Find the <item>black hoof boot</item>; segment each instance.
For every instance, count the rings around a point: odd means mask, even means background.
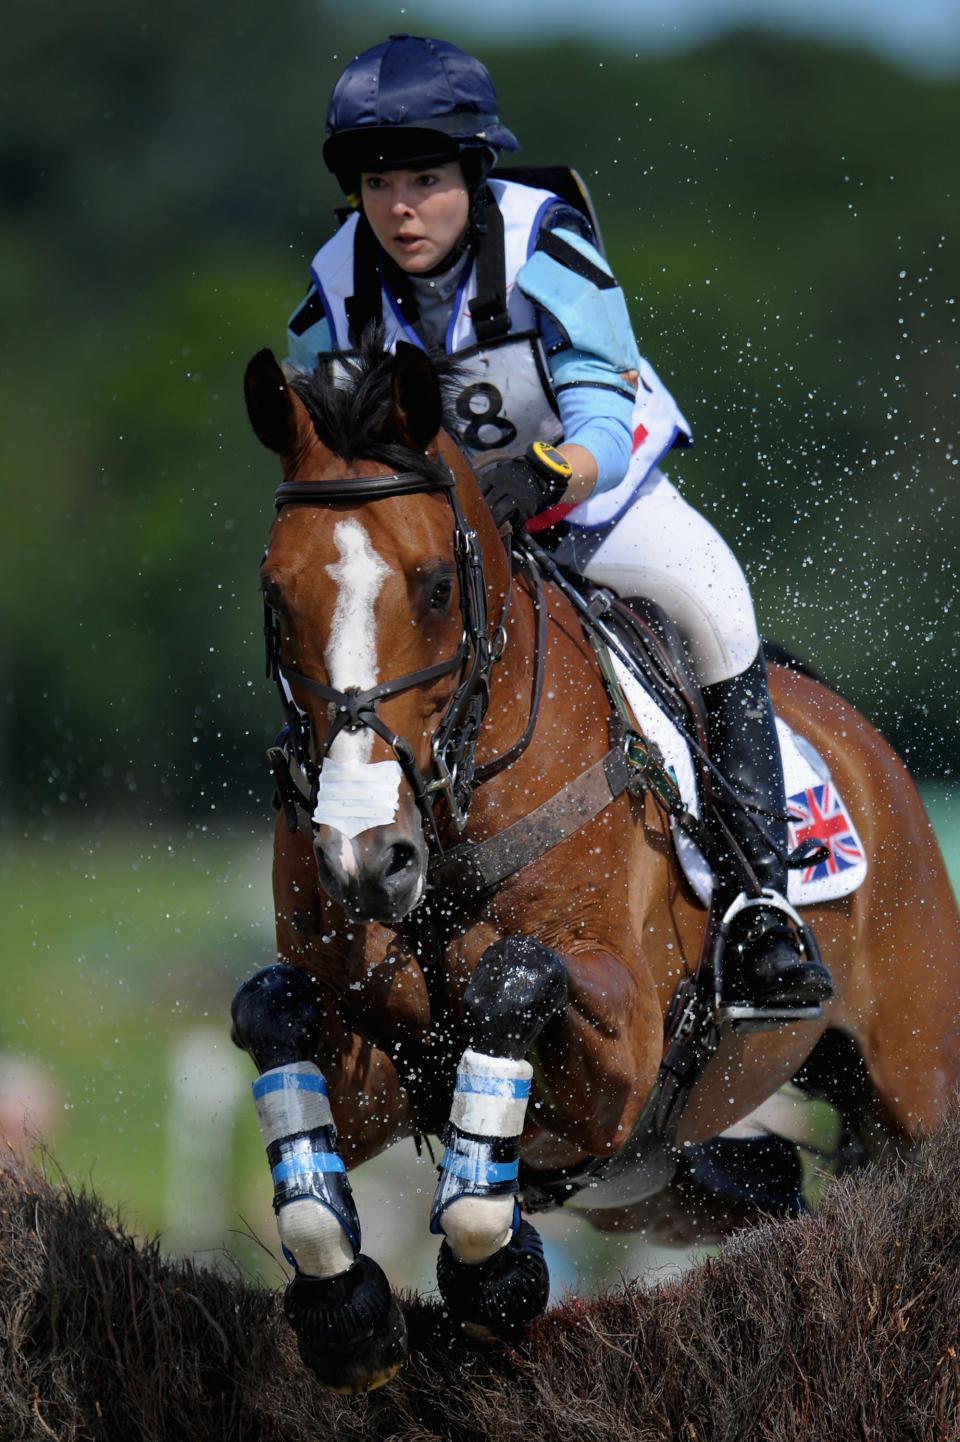
[[[532,1225],[524,1219],[513,1239],[484,1261],[473,1264],[462,1263],[454,1255],[447,1241],[442,1244],[437,1261],[438,1286],[445,1304],[456,1321],[488,1331],[504,1341],[515,1342],[521,1338],[526,1324],[545,1310],[549,1294],[549,1277],[540,1236]]]
[[[723,955],[720,1012],[733,1021],[767,1021],[771,1024],[789,1020],[815,1019],[821,1015],[821,1004],[832,997],[834,988],[830,973],[817,956],[815,947],[809,949],[803,944],[804,938],[791,925],[785,912],[776,907],[756,906],[741,911],[733,921]]]
[[[341,1394],[362,1394],[388,1382],[408,1357],[406,1322],[381,1268],[362,1253],[345,1273],[325,1279],[296,1275],[287,1288],[284,1303],[286,1317],[296,1334],[301,1360],[322,1384]]]

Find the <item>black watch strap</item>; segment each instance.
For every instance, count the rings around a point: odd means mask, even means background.
[[[560,451],[550,444],[539,440],[532,443],[527,449],[525,457],[537,475],[543,478],[549,485],[549,503],[553,504],[562,497],[573,477],[573,468]]]

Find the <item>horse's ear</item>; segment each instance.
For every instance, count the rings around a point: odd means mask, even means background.
[[[384,433],[417,451],[425,451],[436,438],[442,423],[442,406],[440,388],[434,367],[426,353],[418,347],[407,342],[398,341],[392,374],[391,409],[384,426]]]
[[[282,456],[290,454],[295,448],[300,424],[299,402],[288,386],[282,370],[270,349],[266,348],[256,354],[248,364],[244,378],[244,389],[248,414],[254,430],[263,445]]]

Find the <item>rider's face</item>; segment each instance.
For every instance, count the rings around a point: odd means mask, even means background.
[[[362,173],[360,194],[364,213],[380,245],[405,272],[415,275],[430,271],[444,260],[455,247],[466,229],[469,216],[469,196],[460,163],[453,161],[421,170],[394,170]]]

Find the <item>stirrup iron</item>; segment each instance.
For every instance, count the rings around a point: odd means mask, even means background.
[[[820,1002],[805,1006],[791,1006],[774,1003],[739,1002],[724,1004],[722,1000],[723,982],[723,961],[733,921],[744,912],[754,909],[772,910],[781,913],[794,931],[802,961],[822,965],[819,949],[812,931],[789,901],[778,892],[764,887],[758,896],[750,897],[742,890],[727,908],[715,932],[711,947],[711,959],[715,988],[715,1006],[718,1019],[730,1021],[735,1031],[742,1034],[774,1028],[792,1021],[819,1020],[822,1016],[822,1006]]]

